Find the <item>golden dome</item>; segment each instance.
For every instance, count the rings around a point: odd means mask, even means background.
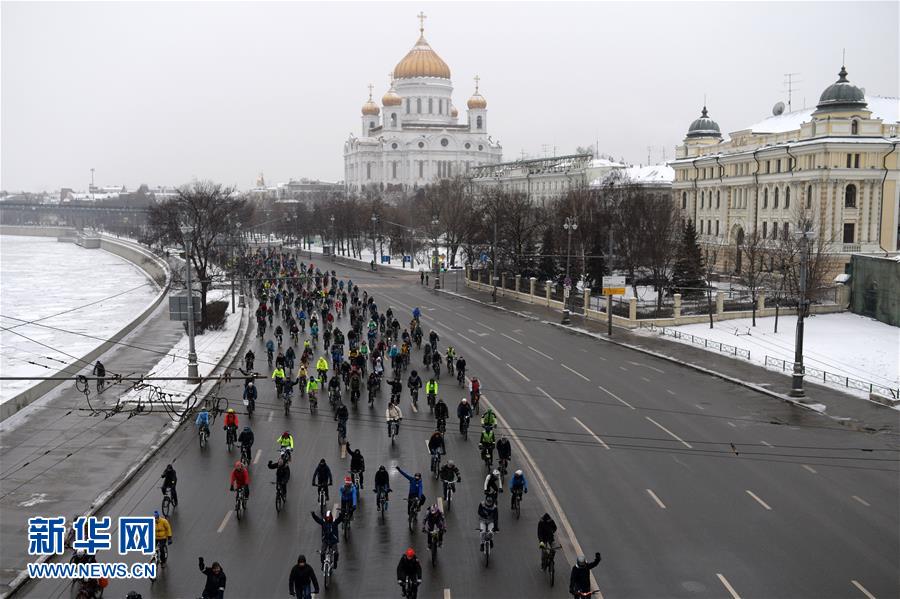
[[[382,103],[384,107],[393,106],[402,106],[402,100],[394,88],[393,81],[393,77],[391,80],[391,84],[389,89],[382,98]]]
[[[372,95],[373,87],[370,83],[369,88],[369,97],[362,107],[361,111],[362,115],[369,116],[377,116],[380,112],[380,110],[376,103],[373,100]]]
[[[486,99],[480,94],[479,89],[479,84],[480,78],[476,75],[475,79],[476,87],[474,92],[472,96],[468,99],[467,104],[468,109],[486,109],[487,105]]]
[[[394,78],[432,77],[450,79],[450,70],[447,64],[437,55],[424,38],[424,15],[420,14],[420,36],[416,44],[396,66],[393,72]]]
[[[454,118],[458,117],[458,111],[456,107],[454,106],[452,106],[450,112],[450,116]]]

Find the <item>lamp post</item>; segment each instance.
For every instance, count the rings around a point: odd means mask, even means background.
[[[795,341],[795,357],[792,375],[792,387],[788,395],[795,397],[805,397],[805,391],[803,387],[804,372],[803,357],[804,319],[808,303],[806,296],[808,261],[808,241],[815,238],[815,233],[811,231],[802,231],[796,234],[799,238],[800,256],[799,289],[799,295]]]
[[[243,267],[244,263],[243,246],[243,237],[241,230],[242,223],[236,222],[238,242],[238,249],[239,253],[238,262],[240,266],[238,274],[239,274],[239,291],[238,306],[243,308],[245,306],[244,289],[244,278]]]
[[[431,222],[433,230],[433,254],[432,258],[433,264],[435,282],[434,287],[436,290],[441,288],[440,279],[440,266],[437,239],[439,222],[439,218],[437,214],[434,214]]]
[[[564,306],[562,324],[571,324],[570,311],[568,307],[568,296],[571,296],[570,264],[571,250],[571,240],[572,232],[578,228],[577,219],[574,217],[566,217],[564,222],[563,227],[567,232],[567,245],[565,291],[566,297],[564,297]]]
[[[372,268],[374,271],[376,249],[375,232],[376,224],[378,220],[378,216],[374,213],[371,217],[372,227],[372,242],[373,248],[372,255],[373,253],[372,264]]]
[[[189,342],[188,365],[188,382],[194,384],[200,383],[195,345],[195,331],[192,280],[192,270],[191,257],[194,228],[189,225],[182,225],[180,228],[182,235],[186,253],[186,283],[188,294],[188,330]]]
[[[335,217],[333,213],[330,218],[332,237],[332,256],[335,256],[336,252],[336,247],[335,224]]]

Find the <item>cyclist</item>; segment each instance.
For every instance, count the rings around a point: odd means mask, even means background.
[[[503,491],[499,470],[495,469],[487,475],[484,482],[483,490],[486,497],[492,497],[496,503],[498,494]]]
[[[569,585],[569,593],[576,597],[578,593],[590,593],[590,570],[597,566],[601,560],[601,554],[596,551],[594,560],[588,563],[584,555],[577,556],[576,564],[572,568]]]
[[[449,416],[449,412],[448,408],[446,404],[440,397],[434,407],[434,415],[437,422],[439,430],[443,430],[442,424],[445,425],[447,420]]]
[[[452,375],[454,371],[455,360],[456,356],[456,352],[453,346],[448,345],[445,353],[445,357],[448,370],[448,372]]]
[[[472,408],[467,399],[463,397],[457,407],[457,416],[460,421],[460,433],[463,433],[464,425],[471,418],[472,412]]]
[[[329,393],[329,398],[336,403],[336,402],[340,400],[341,390],[341,385],[339,377],[334,376],[327,384],[327,386]]]
[[[310,401],[316,400],[316,397],[319,386],[318,380],[314,377],[310,377],[307,381],[306,386],[306,392],[309,397]]]
[[[209,424],[209,420],[210,416],[207,410],[204,407],[198,414],[194,424],[201,430],[205,430],[208,436],[210,432]]]
[[[539,542],[551,547],[555,541],[555,534],[557,530],[557,525],[549,514],[545,513],[538,522],[537,530],[537,534]]]
[[[341,402],[335,412],[334,418],[338,423],[344,427],[344,431],[346,431],[346,424],[349,417],[349,412],[345,404]]]
[[[289,431],[284,431],[280,437],[275,441],[279,446],[282,453],[285,457],[286,461],[290,461],[291,455],[294,449],[294,440]]]
[[[415,404],[417,399],[419,389],[422,388],[422,381],[417,371],[413,369],[407,381],[407,385],[414,402]]]
[[[415,586],[421,584],[422,578],[422,571],[421,564],[416,556],[414,549],[410,547],[405,552],[398,563],[396,571],[398,584],[403,585],[407,579],[410,579]]]
[[[496,443],[496,449],[498,458],[498,462],[505,462],[507,465],[511,456],[511,445],[509,441],[505,436],[501,436]]]
[[[360,449],[351,450],[348,440],[346,444],[346,450],[350,457],[350,467],[351,473],[355,473],[358,474],[359,480],[359,485],[360,491],[363,487],[363,476],[365,469],[365,461]]]
[[[274,343],[271,339],[266,342],[266,349],[268,364],[271,368],[273,362],[275,347]]]
[[[386,410],[386,418],[389,434],[390,434],[392,423],[396,428],[397,433],[399,433],[399,424],[402,419],[402,413],[399,404],[390,402]]]
[[[481,391],[480,381],[476,376],[471,377],[469,386],[471,402],[474,404],[477,402],[480,397]]]
[[[527,481],[522,470],[520,469],[515,471],[514,475],[510,478],[509,486],[511,493],[511,506],[513,499],[517,492],[522,492],[527,494],[528,490]]]
[[[429,342],[434,352],[437,352],[437,342],[439,341],[439,337],[436,331],[432,330],[429,334]]]
[[[479,443],[479,448],[482,452],[482,456],[492,456],[495,444],[493,431],[489,429],[482,431]]]
[[[292,346],[289,346],[285,352],[285,367],[288,371],[292,371],[294,369],[296,358],[296,354]],[[295,327],[297,325],[292,325]]]
[[[315,511],[311,512],[312,517],[315,522],[320,525],[322,541],[321,556],[322,565],[324,565],[325,556],[329,548],[333,548],[334,554],[334,561],[333,568],[337,570],[339,556],[338,545],[340,536],[339,533],[339,526],[345,516],[345,512],[341,512],[336,519],[329,509],[323,518],[318,515]]]
[[[161,490],[164,496],[166,494],[167,490],[170,491],[173,505],[177,507],[178,503],[176,486],[177,484],[177,475],[175,470],[171,464],[168,464],[160,478],[164,479]]]
[[[201,595],[201,599],[223,599],[226,583],[226,576],[219,562],[213,562],[211,567],[206,568],[203,557],[199,557],[199,569],[206,577],[206,582]]]
[[[327,373],[329,369],[328,362],[323,354],[316,362],[316,369],[320,379],[327,382]]]
[[[481,538],[484,539],[484,534],[489,531],[488,527],[490,524],[492,532],[499,532],[499,522],[498,518],[499,514],[493,497],[487,496],[478,506],[477,511],[479,522],[479,529],[482,533]],[[484,551],[484,541],[480,542],[480,549]],[[493,540],[490,545],[493,547]]]
[[[299,596],[300,599],[309,599],[312,593],[319,595],[319,586],[317,578],[313,569],[306,561],[305,556],[301,554],[298,558],[297,564],[292,567],[289,577],[289,594],[292,596]]]
[[[285,497],[286,499],[287,488],[287,484],[290,478],[290,468],[287,462],[280,457],[278,460],[274,462],[270,460],[267,464],[268,468],[276,470],[276,485],[282,485],[284,490]]]
[[[432,348],[431,350],[431,345],[426,343],[424,347],[423,354],[423,363],[426,367],[430,366],[433,353]]]
[[[339,489],[339,495],[341,507],[341,513],[346,515],[346,519],[351,519],[352,521],[353,513],[357,506],[358,493],[356,488],[352,483],[352,478],[349,476],[345,477],[343,486]]]
[[[277,340],[277,343],[279,347],[282,345],[283,341],[283,331],[282,327],[279,325],[275,327],[274,334]]]
[[[299,328],[296,322],[292,321],[290,325],[290,335],[292,342],[292,344],[296,344],[298,340],[299,334]]]
[[[360,371],[355,365],[350,369],[348,380],[351,393],[351,398],[355,397],[358,398],[361,392],[362,378]]]
[[[482,427],[486,430],[490,430],[496,427],[497,422],[497,418],[492,409],[493,408],[488,408],[482,417],[481,421]]]
[[[442,455],[446,453],[443,434],[439,431],[435,431],[428,440],[427,445],[429,452],[431,456]]]
[[[421,310],[418,306],[413,308],[412,315],[415,322],[419,322],[421,314]]]
[[[423,526],[422,531],[429,534],[436,529],[438,532],[438,546],[442,545],[443,536],[446,529],[446,522],[444,516],[437,503],[436,503],[431,506],[423,520]]]
[[[272,378],[275,384],[277,396],[280,398],[282,394],[284,389],[285,373],[282,367],[276,365],[275,369],[273,370],[271,378]]]
[[[438,384],[433,375],[429,380],[425,386],[426,395],[428,400],[429,405],[433,406],[437,396],[438,390]]]
[[[452,460],[448,460],[445,464],[442,465],[439,471],[439,479],[444,483],[448,484],[451,490],[454,492],[456,491],[455,486],[455,482],[461,482],[461,477],[459,469]]]
[[[223,430],[230,431],[236,438],[236,433],[238,426],[238,417],[234,409],[228,408],[225,415],[224,421]]]
[[[389,475],[384,465],[381,465],[375,475],[374,480],[374,484],[375,488],[373,492],[377,494],[380,490],[384,490],[386,499],[391,491],[389,480]]]
[[[390,379],[389,384],[391,388],[391,402],[399,403],[403,385],[399,377],[396,378],[391,380]]]
[[[314,472],[312,480],[312,484],[318,488],[324,488],[326,502],[329,498],[329,491],[328,487],[332,485],[333,481],[331,471],[324,458],[321,458],[319,463]]]
[[[460,355],[456,360],[456,364],[455,365],[457,373],[458,379],[464,382],[467,363],[463,356]]]
[[[241,461],[237,461],[235,464],[230,477],[230,490],[235,491],[244,488],[245,496],[248,500],[249,498],[250,488],[249,487],[250,479],[249,472]]]
[[[242,457],[246,454],[248,463],[252,454],[252,447],[254,440],[254,434],[249,426],[245,426],[239,436],[237,440],[241,450]]]
[[[423,483],[421,473],[415,473],[415,475],[410,475],[397,466],[397,470],[409,481],[408,501],[417,503],[416,509],[420,508],[424,503],[426,499],[424,492]]]
[[[248,373],[253,371],[255,356],[254,352],[250,348],[247,352],[244,357],[245,364],[245,368]]]
[[[172,544],[172,530],[169,521],[157,511],[154,511],[155,527],[155,537],[158,548],[159,546],[160,560],[161,565],[167,563],[167,546]]]
[[[258,397],[258,392],[254,383],[251,379],[245,387],[243,393],[243,399],[248,402],[248,408],[251,412],[255,407],[255,403]]]

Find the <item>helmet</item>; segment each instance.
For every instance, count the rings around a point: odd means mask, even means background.
[[[418,374],[416,370],[414,370],[411,372],[411,376],[414,377],[418,376]]]
[[[284,431],[281,436],[283,438],[291,437],[290,436],[290,432],[288,431]]]
[[[252,387],[255,386],[254,383],[255,382],[251,380],[249,381],[248,382],[248,387]]]
[[[159,518],[160,516],[160,515],[159,511],[154,511],[153,516],[154,514],[154,518]]]
[[[384,465],[382,465],[379,467],[379,471],[386,471],[386,469]]]
[[[415,553],[414,549],[410,547],[406,550],[405,555],[406,558],[411,559],[415,557]]]
[[[523,471],[520,469],[519,469],[515,471],[515,475],[520,477],[523,476]]]
[[[245,426],[242,431],[249,432],[251,431],[250,426]]]
[[[454,465],[454,461],[452,460],[448,460],[446,464],[447,466],[452,468]]]
[[[233,408],[228,408],[226,412],[232,414],[236,412],[235,411]]]
[[[321,458],[319,464],[322,465],[326,465],[326,461],[325,458]]]
[[[491,496],[487,496],[485,499],[485,503],[486,507],[493,507],[494,503],[494,498]]]
[[[492,471],[493,476],[498,477],[500,476],[500,471],[497,469],[496,469]]]
[[[331,510],[328,510],[325,515],[325,516],[324,520],[327,522],[332,522],[333,520],[333,516]]]
[[[350,476],[346,476],[344,480],[344,484],[346,485],[350,485],[352,484],[352,480]]]
[[[577,558],[576,562],[578,567],[584,567],[586,564],[586,559],[584,555],[579,555]]]
[[[431,514],[439,514],[441,510],[437,504],[433,504],[430,509]]]
[[[467,404],[468,402],[467,398],[463,397],[461,401],[462,404]]]
[[[242,461],[237,461],[235,464],[235,469],[239,470],[243,470],[244,469],[244,465]]]
[[[417,472],[416,474],[415,472],[414,478],[419,479],[421,479],[421,473]]]

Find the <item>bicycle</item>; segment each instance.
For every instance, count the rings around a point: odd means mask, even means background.
[[[455,481],[451,481],[443,480],[443,490],[444,506],[446,511],[449,512],[451,508],[452,501],[452,497],[455,492]]]
[[[481,543],[481,551],[484,555],[485,568],[489,567],[490,557],[493,544],[493,538],[496,533],[493,529],[493,523],[489,523],[485,530],[481,531],[480,541]]]
[[[327,494],[327,485],[321,483],[318,487],[318,502],[320,510],[320,515],[324,517],[327,510],[328,495]]]
[[[401,582],[401,587],[402,597],[409,599],[417,599],[417,591],[419,582],[412,577],[408,576]]]
[[[523,492],[521,488],[513,489],[511,499],[511,509],[515,513],[517,521],[520,517],[521,511],[521,503],[523,496]]]
[[[437,559],[440,542],[440,529],[435,528],[428,532],[428,546],[431,553],[431,563],[434,568],[437,564]]]
[[[316,413],[317,409],[317,396],[315,391],[310,391],[308,399],[309,403],[310,414]]]
[[[387,490],[383,488],[378,488],[376,495],[376,499],[377,509],[380,516],[381,522],[385,522],[385,515],[388,508],[388,495]]]
[[[446,431],[446,419],[444,418],[438,418],[437,421],[437,430],[443,435]]]
[[[246,496],[246,491],[244,487],[240,487],[234,492],[236,493],[235,500],[235,505],[234,509],[237,520],[241,520],[245,512],[246,508],[247,501]]]
[[[418,387],[411,387],[410,390],[411,401],[413,406],[417,408],[418,404]]]
[[[481,396],[480,391],[473,391],[471,394],[471,402],[473,411],[476,415],[480,414],[480,398]]]
[[[466,441],[468,437],[468,433],[470,418],[468,415],[464,415],[460,421],[460,432],[464,438]]]
[[[209,431],[208,427],[204,426],[200,426],[198,433],[199,439],[199,444],[201,449],[203,449],[207,446],[208,442],[209,435]]]
[[[331,545],[327,545],[322,562],[322,568],[323,584],[325,589],[328,589],[333,572],[334,554],[334,547]]]
[[[352,484],[359,490],[363,490],[363,475],[362,471],[352,470],[351,473],[352,480]],[[360,497],[361,500],[361,494]]]
[[[408,520],[409,528],[410,532],[415,532],[417,520],[418,513],[421,507],[421,504],[418,498],[411,500],[408,497],[406,500],[408,504]]]
[[[507,474],[508,470],[508,459],[504,458],[498,458],[498,468],[500,472],[500,479],[501,485],[504,480]]]
[[[275,501],[276,512],[280,513],[284,507],[286,499],[286,486],[283,482],[279,482],[273,481],[272,484],[275,484],[276,488]]]
[[[347,436],[346,421],[339,419],[337,427],[338,445],[344,445],[347,440]]]
[[[226,441],[227,449],[229,453],[232,451],[236,441],[236,427],[232,426],[228,426],[226,434]]]
[[[430,393],[427,393],[427,403],[429,407],[429,408],[433,412],[436,401],[436,394],[432,392],[428,392]]]
[[[161,509],[163,516],[168,517],[171,511],[175,506],[174,501],[171,494],[171,487],[165,487],[163,490],[163,495]]]
[[[394,442],[394,438],[399,434],[399,420],[396,419],[388,421],[388,434],[392,444],[392,446]]]
[[[438,479],[441,462],[441,453],[439,449],[438,451],[432,452],[431,457],[431,470],[433,474],[435,479]]]
[[[343,506],[340,511],[346,513],[346,517],[342,521],[342,528],[343,536],[345,541],[349,541],[350,535],[350,531],[353,511],[352,509],[346,510]]]
[[[248,419],[253,417],[252,416],[255,409],[255,400],[251,399],[244,399],[243,402],[245,407],[246,407]]]
[[[465,384],[465,374],[464,370],[458,370],[457,373],[457,377],[458,385],[462,388]]]
[[[290,408],[292,403],[292,393],[284,393],[282,397],[283,397],[283,401],[284,411],[285,415],[288,416],[290,412]]]
[[[454,369],[453,359],[450,355],[446,357],[447,369],[448,373],[452,376],[455,374]]]
[[[249,466],[251,461],[251,450],[252,452],[251,446],[241,444],[241,455],[240,460],[245,466]]]
[[[482,453],[481,458],[483,461],[487,470],[490,471],[492,468],[493,456],[492,451],[488,448],[482,448]]]
[[[539,545],[541,552],[541,570],[547,572],[549,578],[550,586],[553,587],[555,582],[555,557],[556,551],[562,547],[558,545],[553,547],[552,543],[547,543],[541,542]]]
[[[440,360],[434,360],[432,363],[432,368],[435,375],[435,378],[439,379],[441,375],[441,364]]]

